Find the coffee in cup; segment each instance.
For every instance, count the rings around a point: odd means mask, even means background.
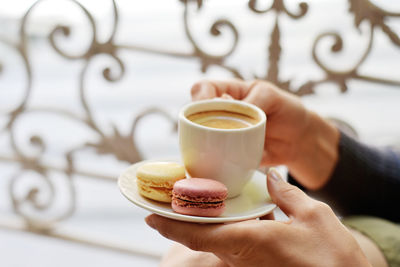
[[[212,99],[193,102],[183,107],[179,114],[179,141],[182,160],[188,173],[191,177],[208,178],[220,181],[228,187],[228,197],[234,197],[240,194],[244,187],[251,178],[254,172],[259,166],[263,155],[266,123],[266,116],[264,112],[254,105],[236,100]]]
[[[252,125],[254,125],[259,121],[254,118],[245,114],[230,111],[218,110],[213,110],[211,111],[205,111],[192,114],[186,117],[191,121],[198,124],[208,127],[220,129],[236,129],[249,127]]]

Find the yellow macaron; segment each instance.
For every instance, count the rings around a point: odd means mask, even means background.
[[[137,170],[136,173],[138,189],[139,193],[143,196],[157,201],[166,202],[171,202],[172,198],[172,191],[174,183],[179,180],[184,179],[186,175],[185,172],[185,168],[181,165],[177,163],[169,162],[152,162],[141,165]]]

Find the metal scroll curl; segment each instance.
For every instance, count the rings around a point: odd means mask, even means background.
[[[270,6],[270,7],[263,10],[258,8],[257,5],[258,0],[250,0],[248,4],[249,8],[256,13],[262,14],[271,11],[275,11],[278,13],[285,13],[289,16],[294,19],[298,19],[303,17],[307,13],[308,9],[308,4],[305,2],[300,2],[299,5],[299,11],[297,14],[290,11],[289,11],[285,5],[283,0],[274,0]]]
[[[87,98],[85,94],[85,83],[86,73],[92,58],[99,54],[109,55],[117,64],[115,69],[110,66],[104,66],[102,73],[104,79],[110,82],[116,82],[122,78],[125,72],[125,68],[121,59],[117,56],[114,41],[118,23],[117,5],[113,0],[114,12],[114,27],[108,40],[103,43],[98,43],[96,35],[96,25],[92,16],[86,8],[76,0],[69,0],[80,8],[88,19],[92,35],[92,39],[88,49],[79,55],[72,55],[57,46],[57,37],[60,33],[65,37],[70,37],[71,28],[64,25],[56,25],[47,38],[54,50],[63,57],[69,60],[83,59],[85,63],[80,73],[80,100],[85,112],[83,116],[76,114],[72,111],[53,108],[35,108],[29,107],[30,96],[33,89],[32,67],[29,60],[28,46],[29,42],[26,29],[31,15],[43,0],[39,0],[32,5],[23,16],[19,32],[19,41],[14,44],[4,40],[0,41],[17,52],[22,58],[27,76],[25,93],[17,107],[3,115],[8,120],[4,130],[9,139],[13,154],[7,159],[20,164],[20,171],[10,179],[9,188],[9,193],[15,213],[21,216],[30,230],[37,231],[44,231],[51,230],[56,223],[67,218],[73,214],[76,204],[76,196],[73,176],[80,173],[74,167],[74,153],[82,149],[95,146],[103,152],[115,155],[118,159],[130,162],[140,161],[140,154],[134,146],[133,134],[123,135],[115,128],[114,136],[108,136],[100,130],[92,115],[92,111],[87,102]],[[76,122],[99,135],[99,140],[97,144],[82,143],[81,147],[71,149],[62,156],[67,164],[65,168],[58,168],[44,164],[43,156],[46,151],[45,139],[39,135],[28,136],[30,147],[20,145],[17,141],[16,124],[26,113],[39,112],[55,115],[62,119],[68,119]],[[56,198],[61,196],[60,189],[65,189],[64,196],[69,201],[61,207],[54,207],[57,203]],[[54,171],[62,175],[65,184],[60,188],[54,183]],[[27,182],[33,175],[38,184],[33,185]],[[118,152],[120,147],[127,148],[123,154]],[[49,211],[57,211],[57,215],[48,214]],[[17,188],[24,187],[24,194]],[[27,153],[27,150],[32,150],[36,153]],[[91,174],[96,178],[96,173]]]
[[[394,32],[392,28],[387,23],[385,19],[392,17],[400,17],[400,13],[390,12],[383,9],[377,6],[368,0],[349,0],[349,10],[354,16],[354,26],[359,29],[361,35],[360,24],[364,22],[368,24],[369,30],[368,42],[366,47],[359,60],[351,68],[343,70],[335,70],[324,64],[318,55],[317,48],[322,40],[328,38],[333,38],[334,42],[331,48],[331,53],[337,53],[342,51],[343,47],[343,39],[337,32],[329,32],[318,35],[314,42],[312,50],[313,61],[324,71],[325,77],[319,80],[309,81],[304,84],[294,91],[299,95],[315,94],[315,88],[320,84],[327,82],[332,82],[338,85],[342,94],[348,90],[348,80],[359,80],[368,82],[393,86],[400,86],[400,80],[395,80],[369,75],[365,75],[360,72],[360,69],[371,53],[375,39],[375,31],[380,28],[385,33],[395,46],[400,47],[400,39],[398,34]]]
[[[50,230],[55,226],[57,222],[61,221],[71,216],[75,210],[76,202],[76,192],[71,177],[67,177],[63,179],[64,181],[63,189],[68,191],[66,193],[68,204],[64,205],[60,208],[55,206],[56,201],[61,195],[54,182],[54,178],[44,169],[38,170],[41,167],[34,167],[37,171],[33,172],[39,181],[37,184],[32,184],[32,180],[33,176],[32,171],[27,170],[23,170],[14,175],[9,182],[9,192],[14,211],[24,219],[27,228],[32,231],[39,232],[45,232]],[[25,185],[25,193],[21,194],[17,193],[19,185]],[[24,176],[29,176],[30,184],[27,188],[27,182],[24,182]],[[48,214],[50,210],[54,212],[52,214]],[[61,174],[65,176],[67,174],[63,173]]]
[[[321,60],[317,52],[317,49],[322,40],[326,38],[334,38],[334,43],[331,48],[331,53],[337,53],[342,51],[343,47],[343,39],[337,32],[331,32],[323,33],[317,36],[314,42],[312,50],[313,60],[325,74],[323,78],[318,80],[310,80],[297,88],[292,87],[291,80],[282,81],[279,74],[281,69],[279,67],[282,50],[280,43],[281,38],[279,20],[281,14],[285,14],[294,19],[299,19],[306,15],[308,10],[308,4],[304,2],[299,2],[299,10],[296,14],[288,10],[283,0],[273,0],[271,5],[267,8],[261,10],[257,5],[259,1],[255,0],[249,0],[248,5],[250,9],[257,14],[265,14],[274,11],[275,15],[275,24],[270,35],[270,44],[268,48],[268,66],[266,76],[255,76],[256,78],[270,81],[276,84],[281,88],[294,94],[301,96],[315,93],[315,88],[322,83],[331,82],[337,84],[343,94],[349,89],[347,84],[349,80],[361,80],[376,83],[396,86],[400,86],[400,80],[393,80],[361,74],[359,70],[371,53],[375,36],[374,33],[377,28],[381,29],[396,46],[400,46],[400,40],[399,36],[387,23],[385,19],[391,17],[400,17],[400,13],[390,12],[379,7],[367,0],[349,0],[349,10],[354,16],[354,24],[357,29],[363,21],[369,24],[369,35],[367,47],[361,57],[350,69],[338,70],[334,70]]]
[[[248,3],[249,9],[257,14],[265,14],[274,11],[275,15],[274,26],[272,31],[270,35],[270,43],[268,47],[268,58],[267,73],[263,76],[259,76],[255,75],[255,78],[260,79],[267,80],[276,84],[282,89],[287,91],[292,92],[291,87],[291,80],[282,81],[279,76],[280,70],[279,66],[282,52],[281,41],[280,25],[279,21],[281,14],[286,14],[291,18],[296,20],[302,18],[307,14],[308,8],[308,4],[304,2],[299,3],[299,12],[296,14],[288,10],[283,0],[274,0],[269,8],[262,10],[257,7],[257,0],[250,0]]]
[[[193,47],[193,51],[190,56],[200,59],[201,65],[201,71],[206,72],[209,67],[213,65],[218,66],[230,72],[234,76],[238,78],[243,78],[238,69],[232,66],[226,65],[224,61],[228,57],[233,54],[237,47],[239,39],[239,35],[238,31],[232,22],[226,19],[219,19],[213,23],[210,29],[210,34],[213,36],[221,36],[223,27],[224,28],[232,33],[233,37],[233,42],[230,48],[224,53],[218,54],[220,55],[215,55],[208,53],[203,49],[200,46],[196,41],[189,25],[189,7],[189,3],[194,1],[186,0],[181,0],[184,4],[184,9],[183,20],[186,36]],[[204,2],[200,0],[196,1],[198,6],[199,11],[202,7]]]

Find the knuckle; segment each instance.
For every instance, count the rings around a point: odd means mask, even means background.
[[[252,220],[247,222],[247,223],[242,225],[241,229],[240,229],[234,233],[233,232],[232,239],[235,240],[241,240],[239,241],[248,240],[252,240],[255,242],[260,242],[264,240],[268,240],[273,239],[276,233],[276,229],[275,229],[274,225],[264,221]],[[260,227],[260,224],[268,224],[267,228],[270,230],[268,231],[262,231],[266,228]]]
[[[254,85],[260,85],[266,88],[272,87],[273,85],[273,84],[267,81],[259,79],[254,79],[253,82]]]
[[[265,81],[258,79],[254,79],[252,82],[252,87],[259,86],[259,85],[263,85],[265,82]]]
[[[302,211],[301,216],[305,219],[310,220],[314,220],[316,216],[317,212],[316,214],[314,207],[310,206],[306,206]]]
[[[195,83],[194,83],[191,89],[191,93],[192,95],[195,94],[201,90],[202,86],[205,82],[206,81],[199,81]]]
[[[257,233],[260,234],[257,230],[258,221],[254,220],[250,220],[248,221],[244,221],[239,223],[235,225],[229,233],[229,239],[233,240],[234,241],[242,241],[247,239],[251,239],[252,237],[257,235]]]
[[[326,212],[331,211],[331,209],[329,205],[325,203],[320,201],[315,201],[318,203],[316,204],[320,212]]]
[[[332,215],[336,217],[336,216],[331,207],[327,204],[323,202],[317,201],[317,210],[318,214],[323,215],[325,218],[328,215]]]
[[[262,80],[256,80],[258,79],[254,80],[253,85],[262,88],[266,91],[272,93],[274,93],[277,88],[274,84],[268,81]]]
[[[216,96],[216,87],[211,81],[207,80],[202,80],[197,82],[192,86],[191,91],[191,95],[193,100],[198,100],[211,98]]]
[[[323,216],[332,209],[326,204],[322,202],[318,201],[312,201],[312,202],[308,204],[305,208],[303,212],[303,217],[306,217],[304,218],[315,220],[322,217]]]

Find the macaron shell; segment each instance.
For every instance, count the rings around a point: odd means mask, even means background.
[[[225,206],[224,204],[217,206],[212,206],[205,204],[202,205],[204,206],[188,206],[180,205],[180,202],[176,200],[178,199],[173,199],[171,205],[172,209],[176,212],[182,214],[194,216],[213,217],[220,216],[225,210]]]
[[[227,198],[228,191],[225,185],[215,180],[202,178],[189,178],[191,179],[186,179],[175,182],[173,189],[175,193],[182,196],[186,196],[192,198],[212,198],[217,199],[221,201]]]
[[[138,178],[156,183],[173,183],[178,180],[185,178],[186,175],[184,166],[177,163],[169,162],[151,162],[143,165],[138,168],[136,174]]]
[[[150,186],[149,187],[147,183],[143,183],[139,178],[137,181],[138,190],[139,194],[147,198],[158,201],[163,202],[170,203],[172,199],[171,194],[172,196],[172,188],[154,187]]]

